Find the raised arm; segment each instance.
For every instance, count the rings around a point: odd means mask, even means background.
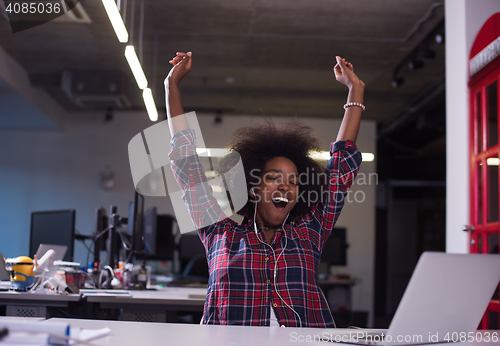
[[[164,82],[165,89],[167,117],[170,131],[172,136],[178,132],[189,128],[187,122],[183,116],[184,112],[182,105],[181,96],[179,88],[179,82],[192,70],[192,53],[190,52],[186,53],[178,52],[174,58],[169,61],[173,66]]]
[[[347,107],[340,127],[336,141],[341,141],[350,140],[355,143],[358,135],[361,118],[361,114],[363,110],[361,107],[353,104],[363,104],[365,83],[356,76],[353,70],[353,65],[337,55],[336,59],[337,63],[334,68],[335,78],[341,83],[345,85],[349,88],[349,92],[347,100],[347,105],[351,104],[352,105]]]

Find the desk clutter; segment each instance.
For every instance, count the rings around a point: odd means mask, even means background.
[[[140,266],[135,266],[131,263],[119,262],[118,268],[113,269],[109,266],[105,266],[101,269],[99,263],[89,263],[89,270],[83,270],[78,262],[68,262],[56,259],[64,257],[65,248],[46,244],[41,244],[33,259],[26,256],[5,259],[0,252],[0,266],[3,270],[0,278],[2,282],[0,289],[24,292],[45,291],[59,293],[65,292],[72,293],[78,293],[81,288],[110,288],[144,289],[149,287],[150,270],[144,263]]]
[[[4,259],[0,254],[0,290],[12,289],[21,292],[47,290],[58,292],[78,293],[81,288],[145,290],[151,287],[151,267],[146,265],[146,261],[169,262],[168,271],[163,273],[170,277],[167,282],[158,282],[158,286],[206,286],[208,279],[208,267],[206,263],[205,249],[196,235],[181,235],[174,217],[167,215],[159,215],[155,206],[144,211],[144,197],[135,192],[134,199],[129,205],[127,218],[119,214],[116,206],[111,205],[108,214],[102,206],[95,210],[94,231],[90,234],[81,234],[75,229],[76,213],[74,209],[32,212],[29,242],[29,255]],[[82,241],[88,251],[86,261],[74,262],[74,241]]]
[[[158,215],[155,207],[144,211],[144,198],[136,193],[133,201],[129,203],[128,217],[119,216],[116,206],[110,206],[108,215],[103,207],[97,208],[95,214],[95,228],[91,234],[79,234],[75,228],[76,211],[72,210],[32,212],[29,251],[30,256],[11,257],[6,259],[0,253],[0,316],[55,318],[72,318],[150,322],[173,322],[196,323],[200,322],[207,291],[208,271],[204,248],[197,235],[180,235],[174,217],[167,215]],[[74,241],[82,241],[88,250],[86,259],[83,263],[74,261]],[[163,267],[153,267],[161,262],[169,263]],[[162,275],[152,275],[155,270]]]
[[[0,344],[5,345],[67,345],[77,343],[83,343],[100,338],[109,334],[111,330],[107,327],[98,329],[93,329],[71,328],[70,323],[56,322],[48,324],[40,321],[34,321],[19,319],[14,319],[2,318],[0,321]]]

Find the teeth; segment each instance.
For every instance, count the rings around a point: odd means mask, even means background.
[[[284,202],[288,203],[290,201],[287,198],[283,197],[274,197],[273,200],[275,202]]]

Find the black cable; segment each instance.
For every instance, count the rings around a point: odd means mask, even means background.
[[[81,240],[83,244],[87,250],[87,260],[85,264],[85,266],[88,266],[89,258],[90,253],[94,253],[91,248],[91,247],[88,246],[85,241],[88,239],[79,239],[77,240]],[[75,234],[78,235],[82,235],[79,231],[75,229]],[[91,243],[94,244],[94,243],[95,242]],[[93,240],[92,238],[91,240]]]
[[[109,226],[95,236],[92,240],[95,242],[97,239],[103,235],[113,227],[114,226]]]
[[[74,316],[73,316],[66,312],[61,309],[57,308],[56,309],[56,310],[71,318],[76,319],[78,318]]]
[[[103,230],[104,231],[99,232],[96,236],[92,238],[92,246],[94,249],[95,252],[95,244],[96,240],[110,230],[112,226],[108,226],[108,227]],[[88,250],[87,255],[86,266],[88,266],[90,253],[91,252],[91,248],[87,247]],[[93,250],[92,253],[94,253]]]
[[[140,254],[140,252],[138,251],[132,250],[128,253],[130,254],[126,257],[125,263],[129,263],[129,262],[131,259],[133,254]]]
[[[91,248],[88,248],[87,256],[86,265],[87,266],[88,266],[90,253],[91,251]],[[92,247],[94,247],[94,251],[92,251],[93,254],[95,250],[95,240],[92,244]],[[92,269],[94,269],[93,266]]]
[[[126,239],[128,243],[128,241],[124,236],[122,233],[123,232],[117,232],[119,235],[121,239],[123,247],[128,251],[130,251],[132,246],[129,242],[129,244],[126,244]]]
[[[85,243],[85,240],[82,240],[82,242],[85,247],[88,251],[88,252],[92,252],[93,255],[93,252],[89,246]]]

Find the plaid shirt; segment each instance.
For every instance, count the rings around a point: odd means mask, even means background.
[[[183,193],[183,197],[195,225],[208,225],[207,216],[215,223],[197,230],[206,251],[209,270],[208,290],[203,315],[203,324],[214,324],[270,326],[270,310],[272,306],[280,324],[289,327],[311,327],[330,328],[335,326],[327,301],[317,283],[317,272],[323,247],[341,212],[346,194],[356,175],[361,161],[361,155],[352,141],[334,142],[331,147],[332,156],[327,165],[330,198],[327,202],[314,204],[308,213],[275,232],[272,244],[274,255],[269,247],[259,241],[254,230],[253,219],[246,216],[240,225],[225,216],[220,209],[206,180],[204,170],[196,154],[195,131],[185,130],[175,134],[171,141],[170,159],[173,173]],[[274,284],[275,255],[279,257],[276,270],[276,288]],[[265,239],[263,232],[258,229],[260,239]],[[290,307],[299,315],[299,319]]]

